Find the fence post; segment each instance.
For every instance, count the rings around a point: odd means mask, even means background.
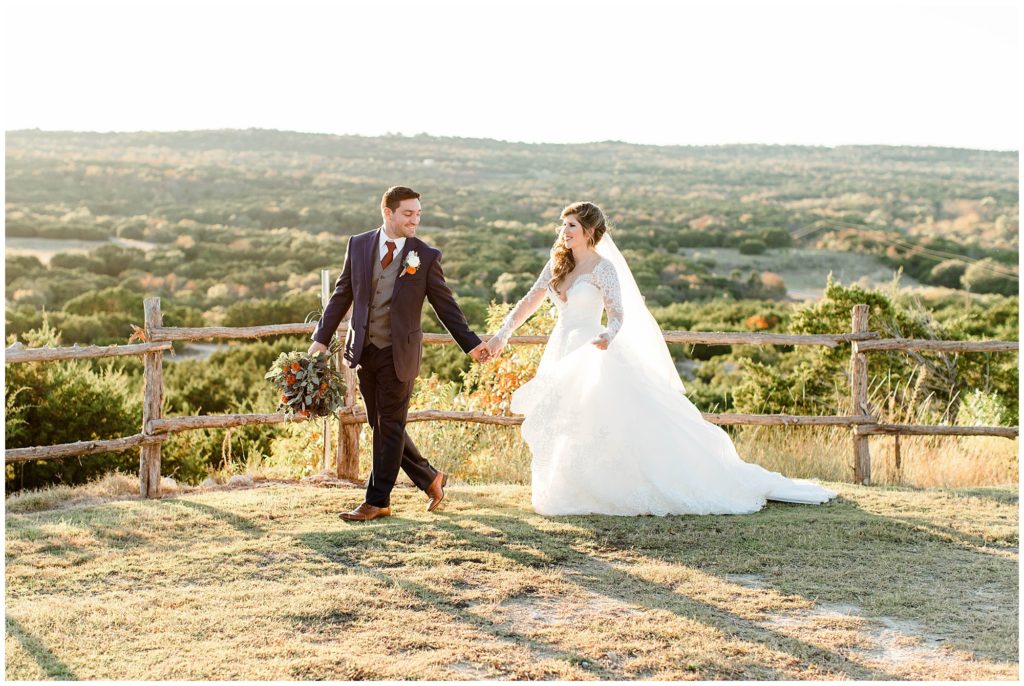
[[[146,436],[152,435],[150,428],[150,420],[161,418],[163,397],[162,368],[162,350],[144,354],[144,386],[142,434]],[[160,498],[161,442],[142,445],[140,449],[140,496],[147,498]],[[159,298],[147,298],[144,302],[145,331],[147,340],[152,340],[151,332],[153,328],[162,327],[162,317]]]
[[[854,415],[871,415],[868,405],[868,388],[867,357],[865,353],[858,352],[855,343],[851,347],[851,389],[852,411]],[[854,482],[860,484],[869,486],[871,477],[871,465],[869,436],[857,434],[855,424],[852,428],[854,466]],[[869,305],[865,304],[856,304],[852,311],[852,332],[856,334],[868,332]]]
[[[323,420],[322,434],[324,440],[322,458],[322,466],[321,471],[326,474],[329,461],[331,437],[331,431],[330,416],[325,416]],[[321,269],[321,305],[325,311],[331,295],[330,288],[329,269]],[[336,358],[330,361],[337,371],[338,366],[338,362]]]
[[[901,469],[902,465],[901,447],[900,440],[900,436],[898,433],[894,435],[894,451],[895,471],[896,483],[902,483],[902,473]]]
[[[339,429],[336,462],[337,477],[347,479],[358,480],[359,454],[359,442],[360,426],[353,424],[341,424],[339,419]],[[345,406],[343,413],[352,413],[356,406],[356,373],[342,361],[339,362],[346,385]],[[348,319],[351,315],[351,311],[345,315]]]

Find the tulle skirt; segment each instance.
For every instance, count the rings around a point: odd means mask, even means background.
[[[603,328],[589,327],[567,331],[556,325],[536,376],[512,395],[511,410],[525,416],[521,431],[532,453],[532,503],[536,512],[546,515],[591,514],[628,515],[705,514],[744,514],[759,511],[768,499],[818,505],[837,494],[809,481],[793,480],[741,460],[729,435],[717,425],[707,422],[688,398],[663,380],[646,378],[617,350],[614,342],[603,352],[587,342]]]

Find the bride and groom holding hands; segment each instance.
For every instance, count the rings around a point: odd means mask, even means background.
[[[313,333],[309,353],[325,352],[344,315],[352,308],[343,354],[347,364],[356,370],[372,434],[373,460],[364,503],[340,516],[347,521],[367,521],[390,515],[390,495],[401,468],[428,497],[428,512],[442,501],[448,476],[434,468],[415,446],[405,430],[412,389],[420,366],[422,346],[421,312],[426,299],[461,349],[480,363],[499,355],[514,331],[550,297],[559,312],[536,374],[513,394],[511,410],[524,416],[521,432],[531,451],[532,505],[543,515],[591,514],[638,515],[753,513],[763,507],[767,499],[817,505],[837,495],[814,483],[786,478],[740,459],[726,431],[706,421],[687,397],[658,325],[648,310],[630,270],[608,231],[603,211],[591,202],[572,203],[562,211],[562,225],[549,259],[533,286],[508,314],[498,332],[485,343],[470,328],[443,276],[440,251],[415,237],[421,214],[420,195],[407,187],[391,187],[381,197],[382,227],[349,238],[344,265],[331,297]]]

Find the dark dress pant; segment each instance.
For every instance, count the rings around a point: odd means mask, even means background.
[[[372,472],[367,484],[366,502],[377,507],[389,507],[391,493],[401,467],[418,488],[425,491],[439,472],[420,453],[406,432],[406,421],[415,380],[404,382],[397,379],[391,345],[382,349],[368,343],[360,356],[360,367],[357,373],[371,431],[373,451]]]

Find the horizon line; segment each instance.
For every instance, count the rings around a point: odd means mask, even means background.
[[[673,147],[696,148],[748,146],[823,148],[864,147],[919,148],[925,149],[932,148],[981,152],[1019,153],[1019,148],[977,148],[954,145],[897,143],[773,143],[761,142],[693,143],[645,143],[616,139],[610,139],[575,142],[553,141],[532,141],[487,137],[434,134],[426,132],[407,134],[400,132],[388,132],[377,134],[344,133],[256,127],[170,129],[101,130],[90,129],[46,129],[34,128],[5,129],[5,134],[28,132],[53,133],[83,133],[106,134],[227,132],[261,131],[307,135],[368,138],[382,138],[389,137],[454,139],[472,141],[488,141],[502,143],[526,145],[553,145],[580,146],[600,144],[621,144],[640,147],[654,147],[669,148]]]

